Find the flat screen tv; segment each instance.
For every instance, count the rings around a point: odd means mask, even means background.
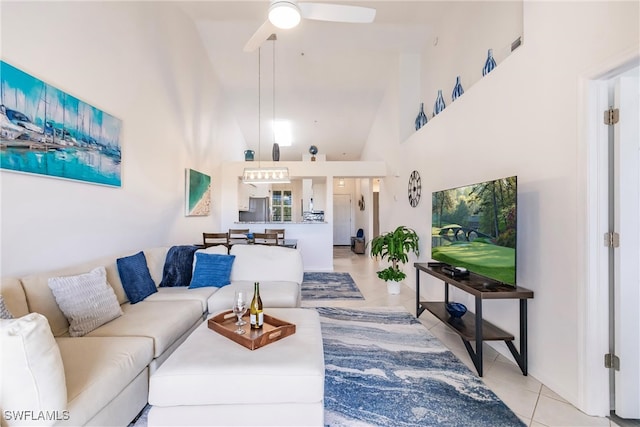
[[[470,272],[492,279],[496,282],[516,286],[517,199],[517,177],[515,176],[434,192],[432,196],[432,245],[431,258],[451,266],[465,268]]]

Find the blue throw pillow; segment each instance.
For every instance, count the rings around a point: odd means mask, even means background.
[[[222,287],[230,284],[230,276],[233,263],[235,259],[235,255],[211,254],[196,252],[196,263],[189,289],[204,287]]]
[[[134,255],[117,259],[118,272],[126,294],[131,304],[142,301],[148,296],[157,292],[156,286],[150,274],[147,264],[146,257],[142,251]]]
[[[192,277],[194,252],[198,249],[196,246],[174,246],[169,249],[166,257],[163,272],[163,277],[158,287],[189,286]]]

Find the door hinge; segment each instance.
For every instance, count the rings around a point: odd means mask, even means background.
[[[619,121],[619,109],[610,107],[608,110],[605,110],[604,115],[604,124],[609,126],[617,124]]]
[[[610,353],[604,355],[604,362],[605,368],[612,369],[612,368],[617,371],[621,370],[620,369],[620,361],[619,357],[614,354]]]
[[[614,248],[618,248],[620,244],[620,237],[618,233],[614,232],[608,232],[604,234],[604,245],[605,247]]]

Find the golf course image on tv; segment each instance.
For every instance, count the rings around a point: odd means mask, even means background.
[[[437,191],[432,194],[432,259],[457,267],[463,267],[472,272],[505,284],[516,286],[517,176],[509,177],[441,191]]]

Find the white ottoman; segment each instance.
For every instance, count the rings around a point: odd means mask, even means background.
[[[323,426],[324,392],[324,357],[319,317],[317,311],[310,309],[284,308],[280,309],[268,309],[265,313],[296,325],[295,334],[252,351],[209,329],[206,322],[199,326],[150,378],[149,402],[152,406],[149,415],[149,426],[244,425]]]

